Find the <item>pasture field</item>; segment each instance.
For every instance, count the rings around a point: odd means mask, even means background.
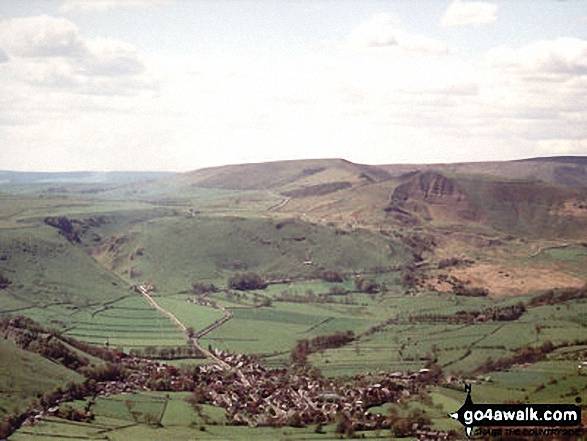
[[[494,322],[467,324],[450,324],[439,322],[409,322],[409,315],[416,316],[434,311],[439,314],[452,315],[458,310],[476,309],[478,298],[457,299],[460,305],[450,304],[456,300],[447,296],[433,297],[405,297],[401,299],[386,299],[395,321],[384,326],[375,333],[360,336],[354,343],[341,348],[327,350],[311,356],[309,360],[327,376],[354,375],[366,370],[375,371],[395,371],[416,370],[422,368],[429,359],[436,359],[446,373],[470,373],[490,359],[495,360],[513,355],[516,349],[526,346],[539,346],[547,340],[556,345],[585,339],[584,324],[586,301],[571,301],[558,306],[543,306],[529,309],[519,320],[508,322]],[[493,306],[512,304],[512,299],[501,301],[493,300]],[[391,308],[392,302],[397,307]]]
[[[368,328],[374,314],[363,307],[351,305],[335,305],[329,304],[319,305],[279,302],[274,302],[272,307],[252,308],[232,308],[233,318],[201,339],[202,344],[229,350],[234,352],[263,354],[267,355],[287,353],[286,360],[296,340],[339,331],[352,330],[359,332]]]
[[[108,342],[110,346],[124,349],[126,351],[137,348],[142,349],[149,346],[158,347],[171,347],[184,346],[186,341],[182,333],[170,319],[155,310],[138,294],[127,291],[124,298],[93,307],[73,307],[69,305],[57,305],[44,308],[31,308],[26,311],[26,315],[47,326],[58,329],[66,335],[83,341],[101,346]]]
[[[225,426],[224,410],[208,405],[200,405],[198,410],[188,403],[189,393],[144,392],[136,394],[128,394],[97,398],[92,408],[96,419],[90,423],[68,421],[54,416],[45,418],[35,425],[22,427],[8,439],[12,441],[33,441],[56,438],[67,440],[75,439],[125,441],[164,440],[262,440],[330,440],[340,439],[340,435],[334,433],[335,425],[323,426],[323,433],[316,433],[314,425],[303,428],[284,427],[280,428],[235,426]],[[365,432],[365,438],[382,438],[389,439],[389,431],[374,432]],[[72,407],[81,410],[86,404],[85,400],[61,404],[62,408]]]
[[[190,296],[184,295],[163,296],[159,295],[153,295],[153,299],[162,307],[173,314],[181,322],[188,328],[192,327],[196,331],[203,329],[220,319],[224,316],[221,310],[210,307],[203,306],[192,303],[187,303]]]

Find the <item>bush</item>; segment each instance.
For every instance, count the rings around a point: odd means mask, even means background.
[[[262,277],[257,274],[253,273],[246,273],[242,274],[237,274],[229,279],[228,284],[229,288],[241,291],[254,290],[260,289],[261,290],[267,288],[267,283]]]
[[[6,288],[12,283],[11,280],[4,276],[5,275],[0,274],[0,289],[4,289]]]
[[[320,278],[324,281],[331,283],[339,283],[344,281],[345,280],[344,276],[340,273],[336,271],[328,270],[326,270],[320,274]]]

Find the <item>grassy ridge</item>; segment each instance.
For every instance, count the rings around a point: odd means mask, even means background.
[[[96,258],[109,263],[114,271],[120,274],[128,274],[131,270],[135,278],[149,281],[165,292],[177,292],[187,289],[198,280],[211,281],[223,285],[232,273],[248,271],[256,272],[270,279],[312,275],[320,269],[336,269],[340,271],[359,271],[376,267],[402,264],[409,255],[404,246],[385,237],[365,231],[342,232],[336,229],[295,220],[280,221],[260,218],[218,217],[193,217],[176,216],[163,218],[135,225],[116,245],[103,247]],[[312,264],[303,264],[308,259]]]
[[[84,377],[60,365],[46,359],[38,354],[25,351],[17,347],[9,340],[0,339],[0,391],[0,419],[17,409],[24,411],[33,397],[53,390],[70,382],[83,382]]]
[[[127,286],[122,286],[119,278],[103,269],[81,249],[73,246],[63,237],[56,234],[54,229],[44,225],[33,228],[0,229],[0,272],[13,282],[2,295],[16,300],[20,303],[0,307],[4,311],[20,306],[44,306],[57,303],[69,303],[77,305],[88,305],[118,298],[127,293]]]

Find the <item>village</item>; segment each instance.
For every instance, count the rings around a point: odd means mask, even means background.
[[[387,403],[397,403],[408,399],[426,385],[436,381],[438,373],[426,368],[412,373],[381,373],[377,375],[362,375],[343,381],[326,378],[310,366],[297,369],[266,369],[252,356],[215,350],[213,355],[223,362],[178,369],[170,365],[151,360],[119,354],[110,372],[90,378],[83,384],[44,398],[40,406],[30,411],[24,425],[32,425],[49,415],[82,421],[92,421],[92,404],[97,396],[111,396],[149,390],[174,392],[187,391],[194,392],[191,401],[193,405],[208,404],[223,408],[226,412],[226,425],[266,426],[279,427],[286,426],[299,427],[337,423],[346,427],[346,433],[358,431],[390,429],[395,422],[391,416],[368,411],[372,407]],[[409,432],[421,439],[448,439],[449,433],[427,430],[425,418],[419,418],[410,423]],[[84,410],[73,414],[61,412],[59,404],[89,396],[94,396]]]

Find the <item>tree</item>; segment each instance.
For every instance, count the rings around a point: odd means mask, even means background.
[[[4,276],[5,275],[0,274],[0,289],[6,289],[12,282],[11,280]]]
[[[240,291],[255,290],[262,290],[267,287],[267,283],[262,277],[255,273],[246,273],[242,274],[237,274],[230,278],[228,282],[229,289],[235,289]]]

